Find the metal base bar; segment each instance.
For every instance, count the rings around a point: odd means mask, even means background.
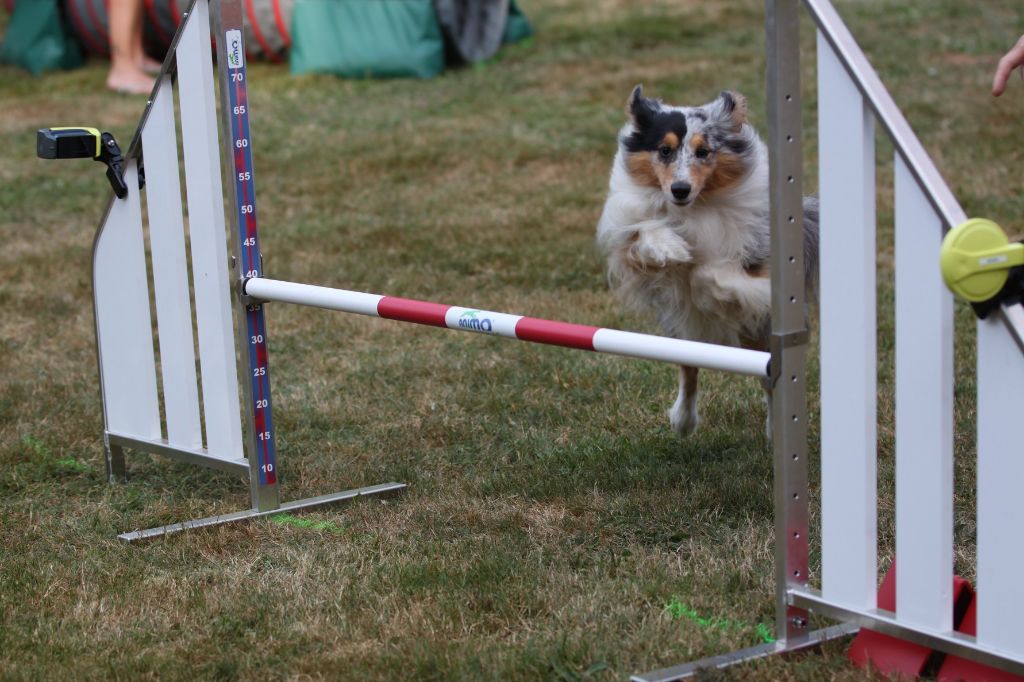
[[[734,665],[743,664],[778,654],[784,655],[799,652],[818,647],[826,641],[851,636],[859,630],[859,626],[850,622],[810,632],[808,638],[788,648],[782,642],[772,642],[725,654],[706,658],[700,660],[631,677],[632,682],[667,682],[673,680],[688,679],[703,671],[724,669]]]
[[[249,461],[243,457],[231,459],[215,456],[205,449],[187,449],[172,445],[165,439],[155,440],[148,440],[111,432],[106,433],[108,445],[112,447],[129,448],[133,450],[155,454],[191,464],[203,466],[235,474],[239,474],[249,477]]]
[[[839,619],[933,649],[958,656],[1019,675],[1024,674],[1024,660],[1010,658],[1012,654],[1000,651],[979,643],[975,637],[955,632],[934,632],[921,630],[898,620],[893,612],[880,609],[861,610],[835,605],[824,599],[818,591],[809,589],[805,591],[790,591],[789,600],[792,605],[811,610],[826,617]]]
[[[147,540],[182,531],[219,525],[230,522],[246,520],[351,500],[360,497],[373,495],[390,496],[400,494],[407,488],[406,484],[392,482],[383,484],[323,495],[285,503],[275,509],[263,511],[252,509],[201,519],[182,522],[149,529],[120,534],[118,538],[125,543]]]

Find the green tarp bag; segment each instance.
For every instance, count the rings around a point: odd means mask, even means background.
[[[326,73],[353,78],[384,77],[407,77],[430,78],[444,69],[444,43],[431,0],[297,0],[293,11],[292,32],[293,43],[290,55],[291,74]]]
[[[525,15],[517,5],[515,0],[511,0],[509,7],[509,12],[503,38],[503,43],[515,43],[530,37],[533,33],[531,25]]]
[[[0,63],[19,66],[36,75],[46,71],[75,68],[82,65],[83,57],[80,47],[67,30],[62,20],[57,0],[24,0],[16,5],[0,48]]]

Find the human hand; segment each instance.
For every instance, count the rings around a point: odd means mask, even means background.
[[[999,97],[1004,91],[1008,80],[1013,70],[1018,67],[1024,64],[1024,35],[1022,35],[1013,47],[999,61],[993,82],[992,91],[993,96]],[[1024,79],[1024,68],[1021,72],[1022,81]]]

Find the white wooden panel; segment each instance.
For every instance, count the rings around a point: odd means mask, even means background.
[[[943,232],[940,220],[898,153],[895,162],[896,406],[896,496],[897,618],[925,629],[946,631],[952,628],[953,498],[952,434],[953,430],[953,331],[952,296],[942,281],[938,263]]]
[[[822,492],[822,588],[824,597],[834,603],[867,610],[876,606],[877,574],[876,339],[876,274],[874,117],[825,39],[818,35],[819,152],[821,216],[820,283]]]
[[[161,83],[142,132],[143,149],[147,182],[147,199],[155,299],[168,441],[171,445],[194,449],[202,446],[191,305],[187,268],[172,85],[170,77],[165,77]]]
[[[1021,615],[1024,611],[1024,467],[1024,448],[1021,436],[1021,391],[1024,386],[1024,356],[997,314],[978,324],[977,362],[978,382],[977,422],[978,434],[977,580],[978,584],[977,635],[979,643],[1024,657],[1024,630],[1021,626]]]
[[[176,50],[189,222],[207,448],[212,455],[235,459],[243,456],[240,409],[227,264],[227,254],[223,199],[215,105],[215,95],[207,3],[197,2]]]
[[[161,431],[144,241],[136,161],[126,163],[125,177],[129,190],[127,198],[114,200],[94,249],[93,277],[98,343],[106,424],[109,431],[144,439],[160,439]]]

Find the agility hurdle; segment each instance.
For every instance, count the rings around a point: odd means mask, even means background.
[[[843,633],[843,626],[812,632],[808,624],[811,611],[974,661],[1024,675],[1024,583],[1021,579],[1024,545],[1017,539],[1024,524],[1024,465],[1013,413],[1024,378],[1024,309],[1017,303],[1005,305],[977,325],[977,636],[953,630],[953,304],[939,272],[939,253],[944,232],[965,222],[966,216],[842,20],[827,0],[766,0],[766,23],[774,248],[788,246],[777,238],[798,214],[802,183],[799,27],[799,5],[806,7],[817,28],[819,179],[821,210],[820,276],[821,450],[821,557],[820,590],[809,582],[809,508],[805,450],[775,433],[776,642],[634,677],[651,682],[686,678],[699,671],[801,650]],[[879,122],[895,148],[896,396],[896,611],[878,608],[876,342],[875,123]],[[784,335],[793,327],[778,326],[789,305],[773,306],[773,333]],[[804,376],[788,368],[803,362],[795,356],[786,366],[777,389]],[[794,421],[806,419],[801,399],[789,413]]]
[[[978,481],[978,636],[952,632],[952,302],[938,275],[938,247],[943,232],[965,216],[842,22],[825,0],[804,0],[818,26],[822,225],[822,588],[810,585],[805,366],[808,334],[803,290],[802,173],[797,0],[768,0],[767,13],[772,242],[772,329],[770,354],[404,299],[265,279],[259,247],[240,0],[192,0],[125,158],[126,198],[112,199],[93,246],[93,284],[109,479],[125,478],[125,448],[243,474],[250,480],[252,509],[123,534],[126,541],[371,495],[400,492],[404,484],[388,483],[282,504],[279,497],[264,305],[284,302],[769,378],[772,394],[776,537],[776,643],[637,677],[646,680],[679,679],[704,668],[804,649],[863,625],[1011,671],[1024,672],[1024,632],[1014,621],[1024,607],[1024,585],[1017,576],[1024,549],[1005,539],[1024,524],[1019,492],[1024,484],[1024,462],[1014,456],[1013,391],[1024,379],[1012,322],[1021,316],[1017,306],[979,324]],[[876,405],[874,187],[874,121],[880,121],[896,147],[897,307],[897,552],[901,560],[895,613],[877,608]],[[179,98],[191,258],[186,252],[174,107],[175,87]],[[209,26],[212,18],[217,46],[221,124],[218,132]],[[810,610],[847,623],[812,633]],[[150,274],[140,196],[144,190],[148,209]],[[221,170],[234,197],[224,209]]]
[[[113,481],[126,478],[125,450],[152,453],[249,477],[252,509],[121,534],[123,541],[141,540],[174,532],[374,495],[399,493],[405,485],[394,481],[282,504],[276,476],[280,465],[273,422],[265,302],[287,302],[598,352],[726,371],[766,378],[771,374],[769,353],[473,309],[264,279],[259,237],[240,0],[193,0],[175,37],[137,131],[122,162],[123,182],[116,183],[124,198],[113,197],[95,238],[93,253],[94,298],[108,477]],[[178,176],[184,172],[191,253],[186,254],[185,222]],[[210,22],[218,49],[219,88],[215,88]],[[179,100],[182,156],[179,160],[174,103],[175,90]],[[221,171],[233,201],[225,209]],[[215,97],[219,89],[221,120],[218,130]],[[144,193],[148,210],[144,220],[140,199]],[[152,286],[155,320],[149,302]],[[153,263],[147,272],[147,251]]]

